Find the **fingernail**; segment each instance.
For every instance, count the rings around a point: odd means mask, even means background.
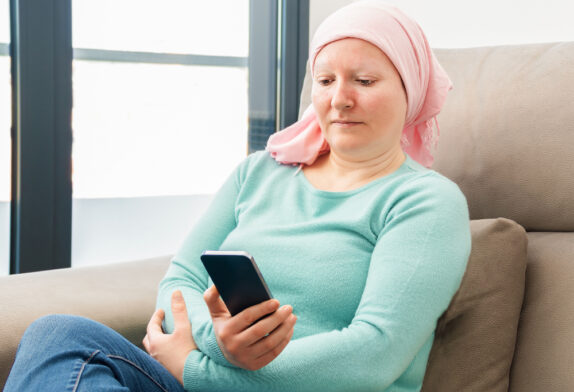
[[[279,306],[279,302],[276,300],[273,299],[269,301],[269,303],[268,307],[271,309],[277,309]]]
[[[286,313],[291,312],[292,312],[292,306],[290,305],[284,305],[281,309],[281,311]]]

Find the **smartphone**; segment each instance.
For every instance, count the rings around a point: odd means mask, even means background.
[[[203,264],[232,316],[251,306],[258,304],[269,299],[273,298],[270,291],[259,270],[252,256],[248,253],[244,251],[204,251],[201,256]]]

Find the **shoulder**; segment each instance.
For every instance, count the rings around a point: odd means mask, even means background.
[[[405,166],[396,180],[395,187],[392,197],[393,208],[395,212],[399,211],[402,212],[409,210],[425,211],[445,218],[449,217],[456,216],[460,219],[468,220],[468,207],[466,199],[464,195],[456,183],[439,173],[433,170],[425,168],[408,157]]]
[[[443,175],[431,169],[426,168],[407,157],[405,174],[402,179],[402,183],[398,187],[401,193],[408,195],[412,194],[424,196],[430,198],[435,198],[449,202],[463,202],[466,206],[466,199],[457,184]]]
[[[468,256],[471,242],[468,206],[464,195],[456,183],[437,172],[423,167],[417,164],[408,163],[407,167],[400,175],[395,188],[389,200],[389,207],[382,218],[382,235],[394,229],[400,229],[405,238],[413,238],[413,233],[424,233],[424,238],[430,239],[433,244],[439,248],[460,250],[462,255]],[[463,256],[460,260],[466,260]]]
[[[267,151],[263,150],[264,151],[259,151],[249,154],[239,165],[236,170],[236,175],[239,183],[244,183],[247,181],[258,181],[270,177],[272,174],[276,176],[278,172],[292,172],[297,169],[295,166],[285,165],[279,163],[274,159],[270,155]]]

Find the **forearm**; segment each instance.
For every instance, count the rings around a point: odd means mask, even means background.
[[[369,325],[360,323],[342,331],[333,331],[292,341],[282,353],[271,363],[258,371],[228,368],[217,364],[209,358],[197,352],[188,357],[184,373],[184,383],[186,390],[193,391],[205,390],[216,391],[228,391],[232,385],[234,391],[313,391],[322,390],[337,391],[366,390],[383,391],[396,380],[415,359],[418,350],[409,342],[401,346],[413,347],[413,355],[405,355],[394,350],[402,345],[386,341],[391,338]],[[426,361],[427,349],[420,353],[422,362]]]

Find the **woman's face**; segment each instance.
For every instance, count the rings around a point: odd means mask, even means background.
[[[334,152],[354,161],[362,161],[378,157],[387,152],[400,147],[400,141],[407,110],[407,97],[399,74],[390,60],[380,49],[364,40],[347,38],[327,44],[316,57],[312,90],[312,99],[319,123],[325,138]]]

